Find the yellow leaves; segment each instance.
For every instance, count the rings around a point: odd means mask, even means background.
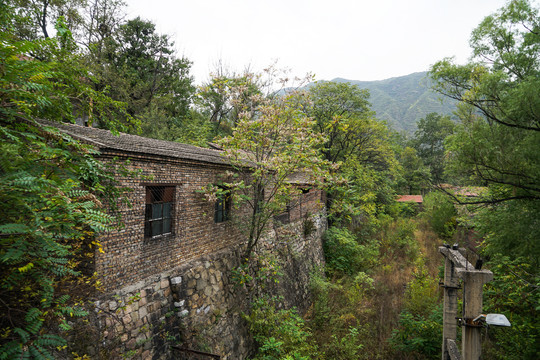
[[[43,73],[39,73],[30,77],[28,80],[32,82],[38,82],[42,81],[46,79],[45,75]]]
[[[28,271],[34,267],[34,264],[33,263],[29,263],[25,265],[26,266],[20,267],[18,268],[19,272],[24,273]]]

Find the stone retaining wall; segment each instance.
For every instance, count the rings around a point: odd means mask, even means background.
[[[205,255],[174,269],[148,278],[104,296],[102,300],[97,302],[94,316],[100,340],[93,346],[85,346],[87,353],[94,357],[115,359],[120,358],[143,359],[190,359],[185,352],[171,351],[170,345],[222,355],[222,359],[246,359],[254,349],[253,342],[248,333],[242,313],[249,310],[250,296],[262,295],[258,285],[250,291],[243,285],[238,285],[233,279],[233,270],[240,265],[241,247],[235,246]],[[310,305],[309,279],[312,271],[323,263],[322,243],[320,238],[327,227],[325,213],[320,213],[300,221],[274,229],[261,244],[257,250],[257,254],[271,254],[278,259],[283,277],[278,284],[272,282],[263,287],[268,294],[283,296],[283,308],[297,307],[303,313]]]

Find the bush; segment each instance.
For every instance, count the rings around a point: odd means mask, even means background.
[[[418,204],[414,202],[399,202],[395,201],[392,205],[389,205],[387,210],[388,214],[395,218],[401,217],[410,218],[415,216],[418,214],[419,208]]]
[[[438,284],[437,280],[429,276],[424,268],[422,268],[414,273],[413,272],[414,279],[409,282],[405,295],[405,300],[404,307],[413,314],[419,315],[428,313],[438,302]]]
[[[389,255],[393,256],[395,258],[405,258],[409,260],[414,260],[418,254],[418,244],[415,238],[416,223],[408,219],[401,218],[395,219],[396,220],[389,218],[384,220],[384,224],[383,239],[382,238],[384,252]]]
[[[372,268],[377,263],[379,243],[373,241],[366,244],[361,244],[352,232],[345,228],[330,227],[325,235],[323,245],[326,259],[327,269],[328,273],[334,273],[351,275],[364,270]]]
[[[502,313],[511,321],[511,327],[507,328],[492,327],[488,330],[484,353],[485,358],[506,360],[529,359],[538,359],[538,340],[540,336],[539,315],[540,305],[540,277],[535,265],[528,264],[527,259],[521,258],[512,261],[507,256],[496,256],[487,264],[494,273],[494,280],[486,284],[484,298],[484,312]]]
[[[442,238],[447,239],[452,238],[456,229],[457,221],[457,213],[454,205],[446,195],[438,192],[431,192],[424,197],[424,215],[435,232]]]
[[[432,308],[428,313],[415,315],[407,310],[403,311],[400,316],[398,328],[393,331],[389,341],[391,345],[395,350],[413,355],[417,359],[431,359],[440,358],[442,335],[442,317],[443,319],[442,303]]]
[[[245,317],[249,324],[250,331],[259,346],[257,355],[253,360],[275,360],[288,359],[301,360],[318,359],[318,354],[317,347],[312,339],[311,333],[305,324],[304,320],[299,316],[295,309],[276,309],[280,299],[276,297],[271,298],[264,296],[256,300],[252,305],[251,313]]]

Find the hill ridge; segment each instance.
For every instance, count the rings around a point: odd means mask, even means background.
[[[376,113],[377,118],[386,121],[392,129],[411,133],[416,130],[416,122],[430,113],[434,112],[453,117],[453,112],[455,109],[455,102],[450,99],[443,99],[441,95],[430,89],[431,83],[427,72],[417,72],[406,75],[393,77],[380,80],[369,81],[353,80],[337,77],[330,81],[335,82],[346,82],[357,85],[361,88],[370,90],[370,101],[373,109]]]

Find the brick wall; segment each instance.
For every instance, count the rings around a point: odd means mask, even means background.
[[[132,190],[125,194],[132,206],[119,203],[124,228],[118,231],[112,231],[99,237],[105,253],[96,254],[96,270],[103,285],[103,291],[108,292],[135,283],[153,275],[159,274],[201,257],[232,246],[236,246],[243,242],[244,236],[231,220],[220,223],[214,223],[214,203],[208,201],[199,191],[208,184],[217,183],[229,168],[225,166],[145,156],[131,156],[128,169],[141,171],[141,178],[125,177],[118,177],[119,185]],[[173,234],[152,238],[145,238],[144,233],[146,186],[164,184],[175,186],[173,225]],[[311,189],[308,193],[302,194],[291,209],[291,221],[295,221],[311,214],[319,212],[324,202],[321,190]],[[108,152],[104,159],[113,165],[125,165],[125,154]]]
[[[96,270],[106,292],[140,281],[147,277],[164,272],[203,255],[211,253],[236,243],[239,236],[238,230],[233,227],[230,222],[214,224],[214,205],[206,200],[203,195],[197,192],[206,184],[217,181],[218,175],[224,172],[226,168],[214,165],[146,158],[131,158],[129,170],[141,170],[142,180],[129,177],[118,177],[119,185],[133,190],[125,195],[130,200],[131,206],[120,204],[120,211],[125,227],[118,231],[112,231],[99,237],[105,253],[97,253]],[[175,186],[173,220],[173,234],[152,238],[145,238],[144,231],[146,196],[146,186],[150,184],[171,184]],[[124,161],[124,159],[114,160],[110,158],[106,160],[113,164]]]

